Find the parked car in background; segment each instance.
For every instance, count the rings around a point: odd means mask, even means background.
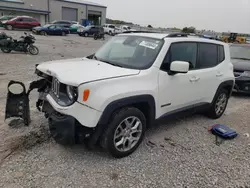
[[[80,23],[75,21],[61,20],[56,20],[51,23],[54,24],[59,25],[66,28],[70,28],[73,24],[78,24]]]
[[[3,23],[3,27],[4,27],[8,30],[12,30],[16,28],[23,29],[28,29],[32,30],[33,28],[41,25],[40,22],[33,18],[28,16],[19,16],[15,17]]]
[[[115,25],[111,24],[105,24],[103,25],[104,31],[107,35],[108,34],[112,36],[123,32],[122,31],[121,29],[116,27]]]
[[[37,27],[33,28],[32,32],[35,34],[46,35],[60,35],[64,36],[70,33],[69,29],[67,28],[65,28],[61,26],[53,24],[49,24],[45,25],[41,27]]]
[[[86,26],[88,27],[78,29],[77,34],[78,32],[79,36],[83,36],[86,37],[91,36],[95,34],[98,34],[100,30],[100,27],[102,26],[98,26],[93,25],[89,26]]]
[[[234,66],[234,72],[235,80],[234,91],[236,92],[245,93],[249,93],[250,95],[250,45],[236,44],[231,44],[230,46],[231,60]]]
[[[7,22],[7,21],[16,17],[17,16],[11,15],[8,15],[0,17],[0,27],[3,27],[3,23]]]
[[[82,25],[78,24],[75,24],[71,25],[69,29],[70,31],[70,33],[77,33],[78,30],[82,28],[82,29],[86,28]]]
[[[135,31],[137,30],[133,29],[130,27],[126,25],[124,25],[120,26],[121,33],[122,32],[131,31]]]

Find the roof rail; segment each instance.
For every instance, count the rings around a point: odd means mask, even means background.
[[[124,32],[122,33],[159,33],[159,32],[145,31],[126,31]]]
[[[187,33],[171,33],[166,36],[167,37],[188,37],[189,34]]]

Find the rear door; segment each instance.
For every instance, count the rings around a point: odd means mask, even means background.
[[[223,74],[220,70],[219,53],[218,54],[219,49],[217,44],[211,43],[200,43],[202,42],[198,43],[198,59],[196,67],[196,75],[198,79],[196,82],[197,90],[200,94],[196,96],[199,97],[200,102],[209,103],[211,102],[219,85],[222,82],[217,79],[222,76],[223,76]]]
[[[54,34],[57,35],[61,35],[62,33],[62,27],[58,25],[56,25],[54,30]]]
[[[23,22],[24,28],[30,29],[31,27],[32,29],[32,19],[28,18],[23,18]]]

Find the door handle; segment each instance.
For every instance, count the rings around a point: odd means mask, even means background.
[[[222,72],[218,72],[216,75],[216,77],[224,76],[223,75],[223,73]]]
[[[190,82],[195,82],[201,79],[200,78],[200,77],[195,76],[191,78],[190,77]]]

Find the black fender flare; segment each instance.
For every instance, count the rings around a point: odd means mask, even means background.
[[[152,125],[152,124],[155,120],[156,109],[156,105],[155,100],[153,96],[148,94],[144,94],[146,95],[138,95],[124,98],[116,100],[108,104],[104,110],[101,117],[100,118],[97,126],[95,129],[94,134],[93,134],[89,143],[89,147],[92,147],[98,140],[102,134],[103,132],[107,127],[110,119],[113,113],[117,110],[127,106],[131,106],[142,103],[147,103],[147,104],[149,107],[147,117],[148,122],[148,126]]]
[[[218,87],[213,99],[212,103],[210,104],[213,104],[215,100],[215,98],[220,90],[223,88],[230,88],[229,94],[229,98],[231,96],[234,85],[234,80],[228,80],[223,82],[218,86]]]
[[[155,105],[156,107],[154,97],[151,95],[136,95],[138,96],[133,96],[120,99],[114,101],[107,105],[107,106],[103,112],[103,113],[99,121],[99,124],[103,124],[101,125],[107,124],[114,111],[123,107],[131,105],[135,105],[141,103],[146,103],[149,105],[150,109],[149,108],[150,119],[155,119],[155,112],[156,114]]]

